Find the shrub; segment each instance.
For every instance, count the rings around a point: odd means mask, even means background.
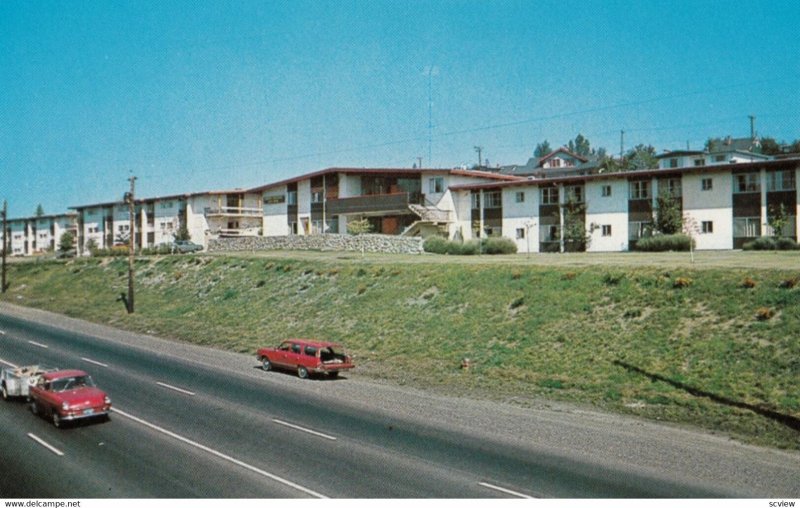
[[[602,276],[602,281],[605,285],[614,286],[618,285],[624,277],[624,274],[607,273]]]
[[[659,235],[641,238],[635,245],[635,250],[641,251],[652,252],[681,251],[689,251],[694,245],[694,241],[689,236],[682,234],[673,234],[671,235]]]
[[[692,279],[685,277],[678,277],[675,281],[673,285],[674,288],[679,288],[677,289],[689,287],[692,283]]]
[[[505,237],[500,237],[498,238],[495,237],[482,240],[482,247],[483,253],[490,254],[512,254],[517,253],[517,244],[512,240]]]
[[[777,238],[773,237],[760,237],[743,245],[743,250],[798,250],[800,247],[792,238],[782,237]]]
[[[750,289],[754,288],[757,284],[757,282],[749,277],[746,277],[742,282],[741,287],[745,288]]]
[[[765,321],[771,319],[775,314],[774,310],[764,307],[762,307],[756,310],[756,319],[760,321]]]
[[[423,243],[423,250],[427,252],[439,254],[446,254],[449,242],[446,239],[439,236],[432,236],[425,239]]]
[[[800,282],[800,277],[796,276],[782,281],[779,283],[779,287],[785,289],[792,289],[797,286]]]

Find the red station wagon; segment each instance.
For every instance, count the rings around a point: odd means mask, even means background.
[[[354,368],[355,366],[351,358],[340,344],[328,342],[299,339],[284,340],[277,348],[262,348],[257,351],[257,358],[262,364],[263,370],[268,371],[274,368],[296,370],[299,377],[305,379],[311,374],[326,374],[331,377],[337,377],[340,371]]]
[[[91,377],[86,372],[79,370],[63,370],[42,374],[35,385],[30,387],[31,407],[33,413],[52,418],[53,424],[58,428],[66,421],[100,417],[107,418],[111,407],[111,401],[107,394],[96,387]]]

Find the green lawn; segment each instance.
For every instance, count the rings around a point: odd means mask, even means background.
[[[792,286],[800,272],[798,253],[698,252],[692,264],[687,254],[641,254],[637,253],[452,257],[446,256],[386,256],[345,253],[270,253],[231,255],[154,257],[137,259],[136,315],[127,315],[117,297],[127,289],[127,262],[123,259],[98,259],[12,264],[9,272],[10,289],[2,299],[125,328],[245,353],[290,336],[323,338],[344,342],[357,357],[359,374],[437,391],[525,403],[545,399],[575,402],[660,420],[693,424],[749,442],[800,449],[800,342],[800,284]],[[463,358],[470,358],[471,369],[460,369]]]

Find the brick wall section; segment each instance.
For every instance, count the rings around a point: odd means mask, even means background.
[[[208,240],[208,252],[231,251],[288,250],[343,251],[363,252],[378,253],[418,254],[423,252],[421,238],[373,234],[355,235],[326,234],[303,236],[297,235],[285,236],[221,238]]]

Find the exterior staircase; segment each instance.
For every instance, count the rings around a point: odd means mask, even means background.
[[[442,210],[433,206],[427,206],[415,204],[409,204],[408,208],[420,218],[407,227],[399,236],[420,236],[420,231],[423,226],[440,226],[445,225],[451,222],[451,212],[446,210]]]

